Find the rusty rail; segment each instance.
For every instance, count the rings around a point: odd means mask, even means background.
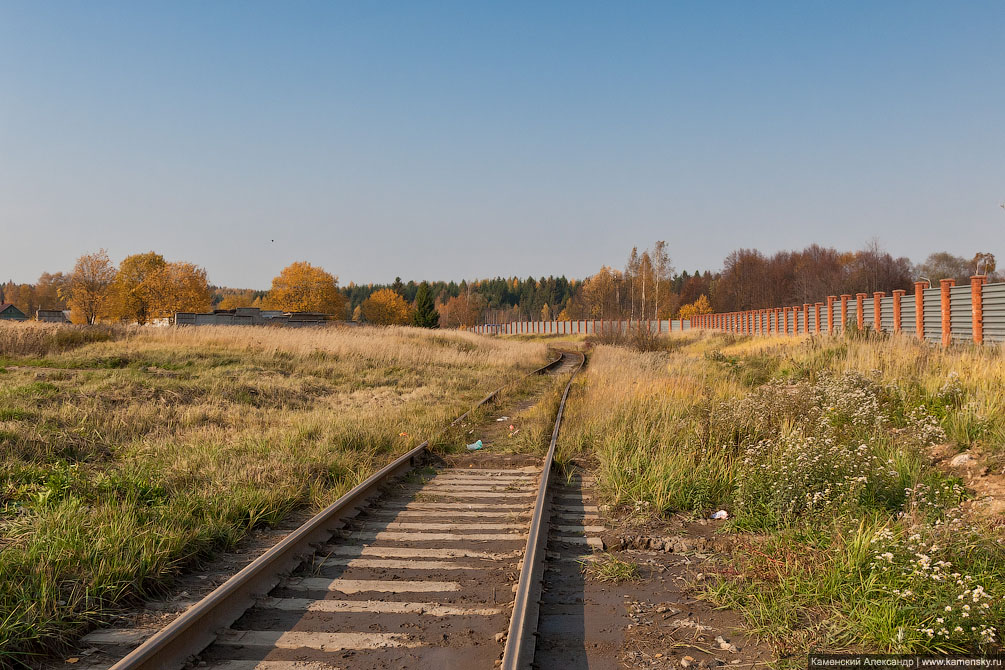
[[[540,606],[540,599],[545,563],[547,538],[551,507],[550,478],[556,446],[564,411],[573,380],[585,363],[585,354],[580,354],[581,360],[567,383],[558,410],[549,447],[543,468],[524,557],[514,602],[514,607],[503,655],[501,670],[529,670],[532,666],[536,649],[536,638]]]

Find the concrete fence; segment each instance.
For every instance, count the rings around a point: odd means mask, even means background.
[[[470,327],[469,330],[482,334],[533,334],[574,335],[626,333],[644,331],[655,333],[665,333],[689,330],[692,326],[691,321],[671,320],[582,320],[560,321],[526,321],[495,324],[486,324]]]
[[[243,307],[230,310],[217,310],[211,313],[176,312],[174,316],[174,324],[179,326],[224,325],[278,325],[294,327],[315,326],[331,323],[333,318],[329,315],[311,312],[284,312],[276,310],[264,310],[257,308]]]
[[[956,286],[953,279],[941,279],[937,288],[926,281],[915,282],[913,296],[902,290],[895,290],[888,296],[884,292],[848,294],[829,296],[825,302],[736,312],[699,315],[690,320],[692,328],[761,335],[782,334],[830,333],[843,332],[853,327],[891,333],[901,333],[947,346],[951,343],[968,341],[980,344],[1005,341],[1005,283],[988,284],[986,276],[973,276],[969,285]]]

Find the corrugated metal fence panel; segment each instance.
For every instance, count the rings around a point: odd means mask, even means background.
[[[690,330],[691,326],[690,324],[690,320],[679,320],[674,323],[677,323],[681,331]]]
[[[916,334],[917,330],[916,325],[916,312],[915,299],[913,295],[905,295],[901,301],[901,328],[903,333],[908,334]]]
[[[881,329],[885,332],[889,333],[893,331],[894,320],[893,307],[893,296],[881,298]]]
[[[863,310],[863,328],[874,329],[875,324],[874,319],[874,306],[872,296],[864,299]]]
[[[941,342],[941,289],[937,288],[925,289],[923,296],[925,340]]]
[[[950,302],[951,332],[953,340],[959,340],[972,341],[973,334],[972,319],[972,304],[971,287],[968,285],[950,288]]]
[[[997,283],[995,284],[987,284],[983,287],[982,298],[983,328],[984,340],[990,342],[1005,342],[1005,283]]]

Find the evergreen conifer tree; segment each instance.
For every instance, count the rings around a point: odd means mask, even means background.
[[[415,309],[413,313],[413,325],[426,328],[439,328],[439,314],[436,309],[431,291],[427,282],[423,281],[418,287],[416,295]]]

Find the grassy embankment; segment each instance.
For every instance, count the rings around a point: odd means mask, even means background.
[[[724,530],[735,538],[731,562],[703,595],[720,605],[742,610],[751,628],[802,665],[808,649],[938,652],[998,649],[1005,616],[1005,548],[1002,524],[971,510],[962,482],[929,464],[932,445],[949,443],[958,449],[978,449],[999,471],[1005,457],[1005,357],[999,347],[938,349],[906,339],[818,338],[753,338],[718,334],[684,334],[646,352],[626,347],[599,346],[575,389],[561,443],[563,460],[583,454],[597,458],[601,488],[611,501],[657,511],[705,514],[724,506],[732,515]]]
[[[297,508],[325,506],[400,452],[434,434],[486,392],[545,361],[544,344],[510,342],[456,332],[431,332],[412,329],[308,330],[233,327],[151,330],[104,329],[17,324],[0,326],[0,666],[13,666],[36,653],[54,649],[123,604],[157,593],[182,568],[234,543],[256,524],[272,523]]]

